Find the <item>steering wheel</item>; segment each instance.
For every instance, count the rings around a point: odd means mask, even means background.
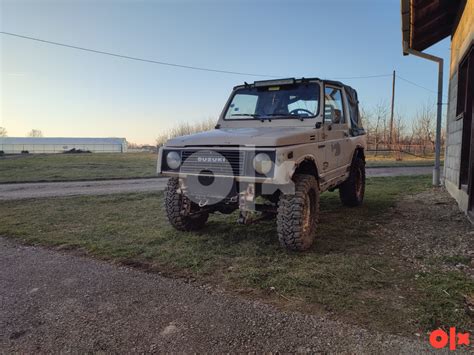
[[[290,115],[294,115],[298,114],[298,112],[302,111],[308,114],[309,116],[313,116],[313,112],[310,111],[306,109],[302,108],[296,108],[298,109],[294,109],[289,112]]]

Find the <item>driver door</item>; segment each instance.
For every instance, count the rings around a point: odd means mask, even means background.
[[[346,165],[344,155],[345,145],[344,143],[348,138],[347,114],[345,108],[342,88],[331,85],[325,85],[324,92],[324,116],[323,133],[326,139],[326,156],[328,179],[335,179],[345,174]]]

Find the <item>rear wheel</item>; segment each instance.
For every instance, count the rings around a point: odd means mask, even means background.
[[[339,187],[339,192],[341,201],[345,206],[353,207],[361,205],[363,201],[365,190],[365,162],[361,157],[356,156],[353,160],[351,167],[349,178]]]
[[[302,251],[308,249],[313,243],[318,222],[319,212],[319,187],[317,181],[314,176],[301,174],[294,177],[295,189],[295,194],[284,194],[280,195],[277,218],[277,227],[279,240],[281,245],[290,250],[297,251]]]
[[[199,207],[194,204],[190,199],[180,192],[179,180],[176,178],[169,178],[165,192],[165,207],[168,219],[171,225],[176,229],[180,231],[193,231],[202,229],[207,221],[209,216],[209,212],[200,211]]]

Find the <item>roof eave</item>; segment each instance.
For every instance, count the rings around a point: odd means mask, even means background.
[[[401,0],[401,14],[403,54],[408,55],[407,50],[412,49],[420,52],[447,37],[451,35],[455,26],[457,19],[465,4],[465,0],[434,0],[430,1],[424,0]]]

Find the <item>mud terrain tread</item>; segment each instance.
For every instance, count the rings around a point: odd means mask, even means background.
[[[165,191],[165,206],[167,217],[171,225],[176,229],[180,231],[195,231],[203,228],[208,219],[209,215],[206,211],[192,216],[187,215],[183,204],[192,202],[187,197],[183,196],[176,191],[179,189],[179,180],[176,178],[169,178]]]
[[[279,240],[282,246],[294,251],[302,251],[307,249],[311,246],[318,221],[319,211],[319,188],[316,180],[314,176],[301,174],[294,177],[295,189],[295,194],[281,195],[279,201],[277,219],[277,228]],[[316,209],[314,214],[311,219],[312,223],[310,230],[312,231],[310,241],[305,243],[302,223],[305,201],[307,198],[308,192],[313,188],[316,193]]]
[[[363,191],[365,190],[365,162],[362,158],[358,157],[354,157],[351,167],[349,178],[339,187],[339,193],[341,202],[346,206],[350,207],[354,207],[362,205],[363,200],[363,193],[362,194],[362,198],[358,199],[356,192],[356,183],[355,178],[357,169],[361,169],[362,177]]]

